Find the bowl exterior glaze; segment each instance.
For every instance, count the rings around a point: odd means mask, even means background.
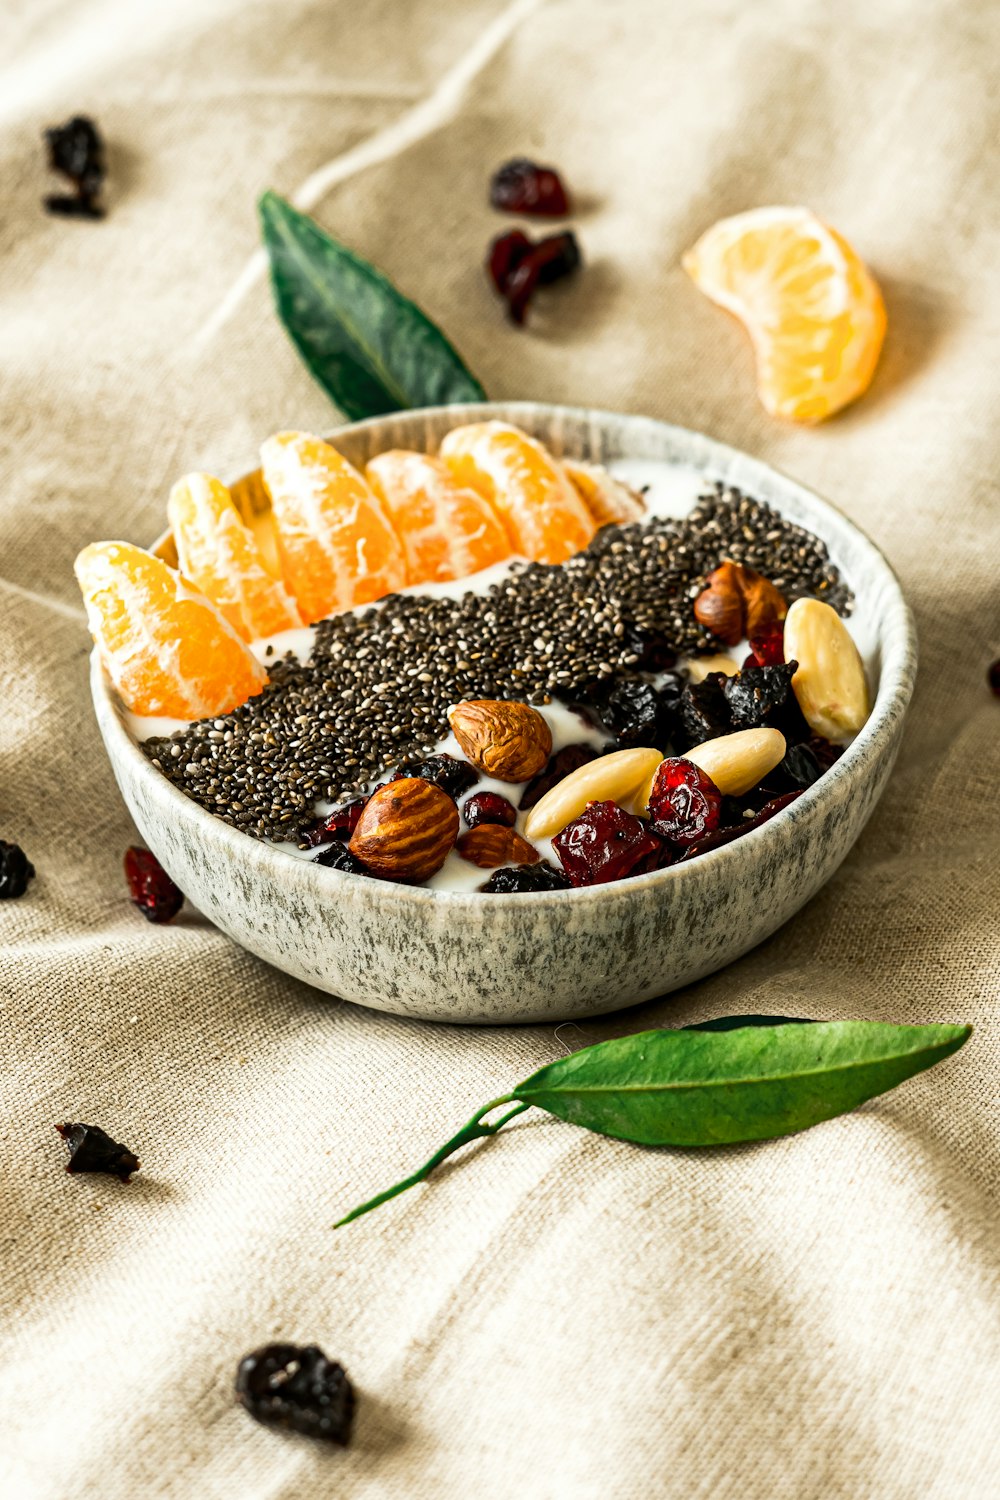
[[[627,458],[684,462],[768,502],[824,539],[855,592],[857,631],[875,692],[874,711],[862,732],[823,780],[762,828],[697,860],[622,883],[583,890],[500,897],[435,892],[367,880],[297,860],[232,829],[180,793],[147,762],[129,734],[96,653],[92,659],[92,691],[100,728],[121,793],[143,838],[182,890],[209,919],[250,952],[321,990],[376,1009],[438,1021],[504,1024],[571,1019],[618,1009],[671,991],[721,968],[769,936],[812,897],[847,855],[879,799],[896,758],[916,667],[914,625],[895,576],[873,544],[831,506],[761,463],[699,435],[644,418],[523,402],[409,412],[354,424],[336,433],[337,447],[357,465],[390,446],[435,449],[446,431],[462,422],[493,417],[514,421],[550,444],[554,450],[603,462]]]

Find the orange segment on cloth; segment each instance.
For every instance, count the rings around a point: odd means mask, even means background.
[[[381,500],[404,546],[408,583],[441,582],[462,578],[509,558],[513,550],[506,530],[490,503],[476,490],[460,484],[444,461],[421,453],[395,450],[378,455],[366,467],[366,476],[374,492]]]
[[[886,313],[880,289],[862,261],[843,237],[802,207],[767,207],[720,220],[704,234],[683,258],[683,267],[706,295],[735,315],[746,327],[755,349],[759,398],[772,415],[806,423],[821,421],[864,393],[872,380],[886,329]]]
[[[359,472],[329,444],[304,432],[284,432],[267,439],[261,450],[264,481],[272,501],[280,560],[285,581],[294,596],[308,625],[333,613],[373,601],[406,585],[406,567],[402,545],[381,504]]]
[[[160,559],[132,544],[100,541],[85,548],[76,559],[75,570],[87,609],[89,626],[113,683],[126,706],[138,714],[197,719],[229,712],[263,689],[269,675],[237,633],[203,594]]]
[[[168,516],[176,543],[180,570],[213,602],[230,624],[248,641],[267,637],[303,624],[298,608],[283,584],[269,572],[254,536],[241,519],[226,487],[218,480],[204,473],[191,473],[174,485],[168,503]]]
[[[443,440],[440,451],[459,483],[475,488],[501,513],[517,551],[535,561],[559,564],[588,545],[597,527],[583,500],[561,466],[541,444],[513,425],[494,421],[455,428]]]

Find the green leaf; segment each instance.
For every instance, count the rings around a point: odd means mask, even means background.
[[[971,1027],[942,1025],[902,1026],[852,1021],[795,1023],[724,1031],[655,1030],[598,1044],[548,1064],[511,1091],[511,1096],[592,1131],[647,1145],[704,1146],[761,1140],[795,1132],[848,1111],[950,1055],[967,1040]]]
[[[347,417],[355,420],[413,407],[484,400],[485,392],[439,329],[376,268],[325,233],[316,223],[273,192],[264,193],[259,208],[278,312],[312,375]]]

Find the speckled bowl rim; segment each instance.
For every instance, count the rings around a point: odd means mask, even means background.
[[[904,715],[914,688],[917,659],[916,629],[896,573],[872,540],[832,504],[772,466],[701,433],[652,418],[583,407],[512,401],[414,409],[342,425],[329,437],[376,431],[387,422],[408,419],[434,421],[446,417],[456,426],[466,421],[527,419],[536,430],[541,415],[596,426],[625,423],[635,431],[647,427],[703,449],[699,466],[723,471],[736,461],[758,479],[773,479],[795,491],[865,554],[876,578],[880,573],[885,599],[879,618],[879,640],[902,638],[893,663],[887,663],[883,649],[878,692],[868,722],[829,771],[793,803],[751,833],[691,860],[621,882],[544,892],[510,893],[500,897],[479,892],[455,892],[382,882],[298,860],[231,827],[186,796],[150,764],[128,732],[112,686],[95,649],[92,654],[91,684],[96,713],[105,738],[146,778],[167,815],[198,824],[237,860],[250,861],[283,885],[303,883],[321,893],[334,880],[339,898],[349,901],[363,886],[366,898],[374,887],[387,905],[418,910],[445,905],[465,912],[525,901],[558,912],[569,901],[576,906],[629,901],[630,896],[689,878],[702,882],[715,870],[722,880],[753,852],[780,838],[783,829],[795,823],[811,823],[832,804],[847,797],[897,715]],[[753,497],[753,484],[744,485]]]

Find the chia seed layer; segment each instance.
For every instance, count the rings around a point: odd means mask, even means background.
[[[387,770],[421,759],[448,733],[447,707],[467,698],[514,698],[538,703],[573,699],[599,678],[639,673],[641,644],[652,637],[686,655],[718,650],[718,643],[695,621],[692,605],[708,574],[726,557],[763,572],[790,599],[817,595],[845,614],[852,598],[820,539],[788,522],[767,505],[717,485],[682,521],[664,518],[601,530],[587,549],[561,565],[523,564],[486,593],[450,598],[395,594],[367,610],[336,615],[318,624],[314,649],[308,664],[288,657],[274,664],[266,690],[224,717],[199,721],[172,735],[145,740],[142,751],[174,784],[212,813],[252,836],[292,841],[311,819],[316,801],[337,802],[363,789]]]

